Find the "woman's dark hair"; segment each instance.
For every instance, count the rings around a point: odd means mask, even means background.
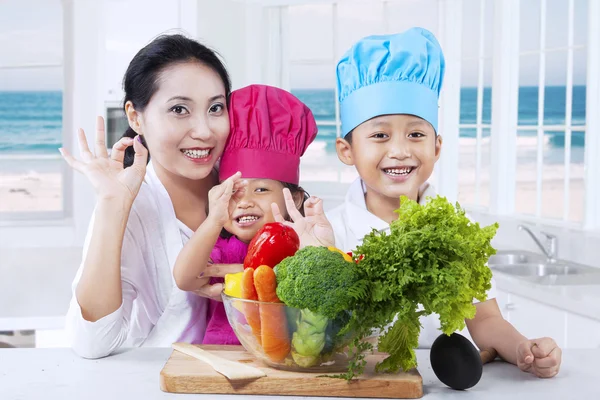
[[[173,35],[162,35],[158,37],[139,51],[129,64],[123,80],[123,87],[125,94],[123,106],[130,100],[137,111],[143,111],[158,88],[158,82],[161,72],[166,68],[174,64],[189,62],[197,62],[210,68],[218,74],[223,82],[228,99],[231,89],[230,78],[225,67],[214,51],[194,40],[179,34]],[[132,146],[127,148],[124,159],[124,168],[132,165],[135,153]],[[122,136],[134,138],[137,134],[130,126]],[[141,136],[143,145],[147,147],[143,136]]]
[[[285,188],[289,189],[295,201],[297,196],[302,193],[302,205],[310,196],[307,191],[298,185],[290,183],[284,182],[280,182],[283,186]],[[221,231],[220,236],[221,238],[228,239],[234,235],[229,232],[224,228]],[[302,206],[299,211],[303,217],[304,215],[304,210]]]

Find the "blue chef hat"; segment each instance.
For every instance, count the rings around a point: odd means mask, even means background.
[[[399,34],[369,36],[360,40],[348,50],[336,65],[338,97],[341,109],[342,136],[346,135],[358,125],[376,116],[391,114],[410,114],[415,115],[429,122],[437,132],[438,124],[438,99],[444,77],[445,59],[440,45],[432,33],[422,28],[412,28]]]

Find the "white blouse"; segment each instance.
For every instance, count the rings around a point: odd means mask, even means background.
[[[83,261],[72,284],[72,298],[66,318],[66,328],[74,351],[84,358],[97,358],[109,355],[120,347],[132,347],[145,346],[168,347],[175,341],[201,340],[206,328],[206,315],[209,300],[177,289],[172,272],[176,257],[193,232],[176,218],[172,203],[166,190],[158,178],[150,161],[148,165],[145,179],[131,209],[124,237],[121,258],[122,304],[116,311],[94,322],[87,321],[83,318],[75,291],[83,270]],[[93,215],[84,245],[82,261],[86,257],[94,221]]]

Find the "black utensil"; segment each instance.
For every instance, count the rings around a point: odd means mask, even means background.
[[[497,355],[494,350],[490,351],[485,350],[480,353],[470,341],[463,336],[457,333],[449,335],[444,334],[440,335],[434,342],[431,348],[430,355],[431,366],[435,374],[441,382],[453,389],[460,390],[464,390],[475,386],[479,381],[482,375],[483,364],[492,361]]]

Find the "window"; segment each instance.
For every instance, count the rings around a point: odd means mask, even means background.
[[[515,213],[550,219],[581,223],[583,219],[585,187],[584,182],[585,115],[586,73],[587,1],[541,0],[521,3],[519,75],[517,148],[517,164]]]
[[[290,91],[311,109],[318,125],[318,136],[302,159],[301,178],[302,182],[329,182],[348,183],[357,177],[355,170],[342,164],[338,159],[335,148],[335,139],[340,136],[339,111],[335,86],[335,65],[342,51],[338,42],[339,6],[334,4],[324,5],[289,6],[290,70]],[[316,184],[309,188],[309,192],[313,188],[323,197],[327,196],[327,189],[333,189],[331,185]]]
[[[493,35],[493,3],[489,0],[465,0],[463,6],[462,48],[461,63],[461,77],[459,139],[458,201],[462,204],[485,209],[489,208],[490,184],[491,119]]]
[[[63,86],[62,47],[62,8],[60,0],[45,1],[41,0],[25,3],[15,0],[0,2],[0,87],[0,219],[5,220],[28,218],[55,218],[64,214],[63,164],[57,149],[62,145],[62,90]]]
[[[586,107],[587,19],[588,2],[584,0],[540,0],[519,2],[518,40],[510,45],[518,46],[519,52],[515,60],[509,61],[518,67],[517,103],[510,106],[516,108],[516,174],[499,174],[499,179],[514,180],[514,214],[569,224],[582,224],[584,217],[584,201],[586,189],[584,182],[584,164]],[[494,59],[499,55],[494,43],[495,2],[491,1],[465,0],[463,4],[460,124],[459,201],[471,208],[487,209],[490,205],[490,173],[492,112],[492,83]],[[505,86],[510,84],[504,81],[497,84]]]

